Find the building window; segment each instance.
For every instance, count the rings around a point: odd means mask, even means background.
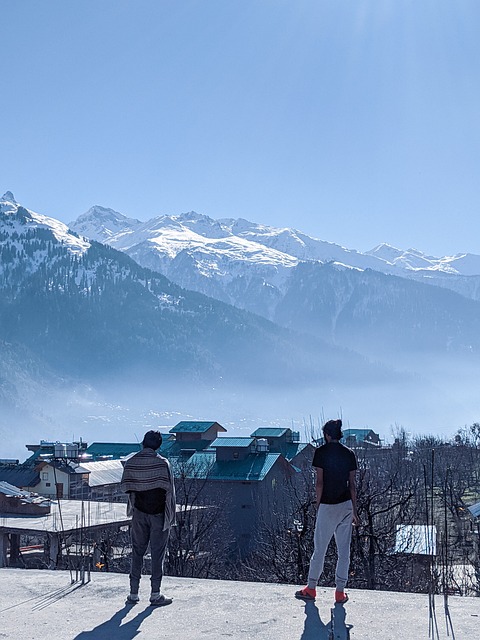
[[[47,479],[48,481],[48,472],[42,472],[42,480],[46,481]]]
[[[233,459],[238,459],[239,457],[239,453],[237,452],[233,452]]]
[[[46,487],[50,487],[51,485],[51,483],[50,482],[46,482]]]

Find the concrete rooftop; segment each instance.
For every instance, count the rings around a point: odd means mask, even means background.
[[[428,595],[349,590],[350,600],[346,605],[333,607],[335,614],[335,636],[329,636],[333,593],[333,589],[319,589],[316,603],[304,603],[292,597],[295,587],[286,585],[205,580],[168,577],[164,578],[163,593],[174,598],[173,604],[158,609],[148,605],[149,577],[142,580],[139,605],[125,606],[125,599],[128,589],[128,575],[94,572],[91,583],[70,585],[70,572],[1,568],[0,573],[0,638],[11,640],[137,640],[148,639],[197,640],[230,638],[238,640],[348,640],[348,626],[351,640],[427,640],[429,636]],[[478,640],[480,636],[480,598],[452,597],[448,600],[456,640]],[[442,597],[436,597],[437,620],[440,640],[453,637],[447,635]]]

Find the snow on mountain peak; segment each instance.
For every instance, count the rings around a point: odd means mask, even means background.
[[[386,243],[381,243],[369,251],[365,252],[368,255],[374,256],[381,259],[391,263],[397,258],[403,255],[403,251],[393,246]]]
[[[124,233],[130,233],[140,227],[143,223],[136,219],[129,218],[123,214],[112,209],[99,205],[95,205],[79,216],[77,220],[69,223],[69,227],[89,238],[101,242],[107,242],[114,236]]]
[[[178,216],[173,216],[171,217],[185,227],[189,229],[200,236],[213,239],[224,238],[232,235],[230,229],[224,225],[219,221],[209,217],[209,216],[192,211]]]
[[[20,235],[25,232],[25,228],[40,228],[49,230],[58,241],[64,245],[73,253],[83,253],[90,247],[90,243],[74,234],[70,232],[68,226],[56,219],[34,212],[23,207],[17,202],[11,192],[8,190],[0,200],[0,213],[12,217],[6,225],[6,228],[16,232]]]
[[[0,199],[0,213],[7,214],[15,214],[18,208],[18,204],[15,199],[11,191],[7,191]]]

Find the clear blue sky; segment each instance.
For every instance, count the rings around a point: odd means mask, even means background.
[[[0,191],[11,190],[25,206],[68,222],[95,204],[103,204],[138,219],[193,210],[215,217],[241,217],[278,226],[293,226],[326,240],[364,251],[383,241],[405,248],[414,247],[437,255],[468,251],[480,254],[480,94],[480,2],[476,0],[114,0],[2,0],[0,7],[1,38]]]

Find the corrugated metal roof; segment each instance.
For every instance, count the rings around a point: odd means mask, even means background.
[[[9,483],[4,481],[0,481],[0,492],[4,495],[9,496],[22,497],[26,497],[30,495],[28,491],[23,491],[19,488]]]
[[[214,467],[209,477],[216,480],[222,480],[226,481],[230,480],[247,481],[262,481],[264,479],[281,456],[281,454],[270,453],[264,454],[259,453],[257,454],[252,454],[244,460],[217,462]]]
[[[436,543],[437,531],[435,526],[431,525],[397,525],[396,532],[395,553],[400,553],[422,555],[436,555]]]
[[[286,446],[285,453],[285,458],[289,461],[291,460],[305,449],[310,446],[309,443],[291,443]],[[313,445],[312,447],[312,454],[313,452]]]
[[[198,421],[181,421],[174,427],[170,429],[170,433],[183,433],[188,432],[203,433],[207,431],[214,425],[218,425],[221,431],[227,431],[216,422]]]
[[[260,453],[250,455],[244,460],[216,461],[215,452],[211,451],[196,452],[189,460],[183,463],[177,459],[171,460],[175,477],[181,472],[191,479],[208,479],[214,481],[262,481],[267,475],[281,456],[281,454],[268,453],[264,454]]]
[[[480,517],[480,502],[477,503],[468,507],[469,510],[474,518],[479,517]]]
[[[131,453],[136,453],[142,449],[142,445],[139,443],[119,443],[115,442],[111,443],[98,442],[94,442],[86,448],[86,453],[92,454],[94,457],[105,456],[112,456],[112,459],[119,459]]]
[[[39,496],[28,491],[23,491],[17,487],[1,480],[0,485],[0,492],[7,497],[12,497],[20,499],[24,503],[36,503],[41,505],[39,506],[43,506],[43,503],[49,503],[49,500],[42,496]]]
[[[40,474],[34,469],[30,467],[13,467],[9,466],[7,467],[0,467],[0,480],[11,484],[17,487],[35,487],[40,481]]]
[[[291,430],[287,428],[271,427],[260,427],[250,435],[253,437],[267,438],[270,437],[281,437],[286,433]]]
[[[169,441],[164,441],[159,451],[160,454],[168,458],[178,456],[182,454],[182,451],[189,450],[196,450],[194,451],[202,450],[210,446],[210,441],[208,440],[180,441],[173,440]]]
[[[74,462],[52,461],[45,463],[64,473],[71,475],[88,473],[83,466],[83,463],[80,465]]]
[[[219,437],[213,441],[210,445],[213,448],[222,447],[226,447],[245,448],[249,447],[254,443],[254,439],[250,437]]]
[[[101,461],[82,463],[82,467],[88,472],[90,473],[89,480],[89,486],[92,487],[119,483],[121,480],[123,470],[123,466],[121,460],[110,460],[106,461]]]
[[[186,476],[187,478],[194,479],[204,479],[211,476],[211,471],[215,464],[216,459],[216,455],[214,451],[200,451],[192,455],[189,459],[185,460],[181,458],[173,458],[169,460],[171,464],[174,477]]]

